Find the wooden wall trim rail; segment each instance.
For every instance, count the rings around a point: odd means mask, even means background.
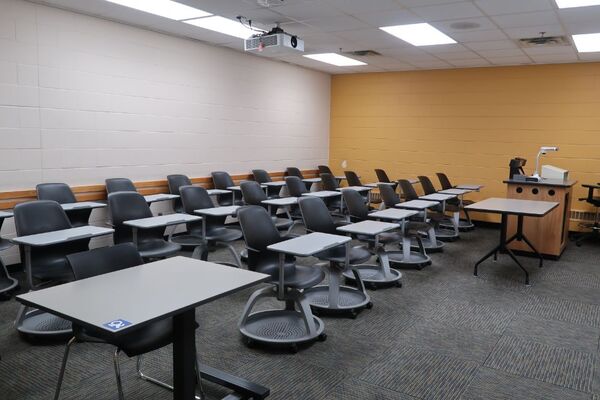
[[[37,199],[35,189],[25,189],[27,190],[10,191],[0,192],[0,209],[12,209],[16,204]],[[78,201],[91,201],[106,200],[106,195],[105,185],[97,184],[96,185],[74,186],[71,187]],[[168,193],[168,188],[167,179],[162,180],[142,181],[133,182],[140,193],[145,195],[161,193]],[[206,188],[213,188],[212,177],[196,177],[191,178],[192,182]],[[235,183],[245,180],[253,180],[252,174],[239,174],[231,176]],[[283,171],[269,172],[273,180],[282,180],[285,174]],[[302,170],[303,176],[310,178],[318,176],[318,170]]]

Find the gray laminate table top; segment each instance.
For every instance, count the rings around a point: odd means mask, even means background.
[[[395,207],[402,208],[418,210],[424,210],[429,208],[438,206],[439,202],[437,201],[423,200],[413,200],[409,201],[396,204]]]
[[[349,236],[337,235],[316,232],[286,240],[269,246],[266,248],[272,251],[284,253],[302,257],[307,257],[320,252],[346,243],[352,240]]]
[[[528,200],[501,198],[489,198],[467,206],[464,208],[472,211],[476,211],[494,213],[519,215],[541,217],[547,214],[560,204],[557,202],[552,202]]]
[[[341,192],[337,191],[317,191],[315,192],[310,192],[304,193],[301,195],[306,196],[311,196],[325,198],[337,196],[341,196]]]
[[[149,203],[163,201],[171,200],[176,199],[180,197],[179,195],[171,194],[154,194],[152,195],[145,195],[144,197],[145,201]]]
[[[265,182],[262,184],[263,186],[272,187],[281,187],[286,185],[286,182],[284,181],[273,181],[271,182]]]
[[[348,187],[343,187],[336,189],[339,191],[349,190],[360,191],[358,192],[365,191],[369,191],[373,189],[372,187],[362,186],[346,186]]]
[[[282,198],[271,199],[263,200],[261,203],[269,205],[280,206],[285,206],[297,204],[298,199],[296,198],[298,197],[284,197]]]
[[[451,188],[452,189],[447,189],[439,191],[438,193],[444,194],[448,194],[457,196],[461,196],[466,194],[472,192],[472,190],[463,189]]]
[[[17,300],[27,305],[50,312],[68,320],[87,326],[91,326],[116,335],[128,331],[132,328],[172,316],[269,279],[268,275],[185,257],[178,256],[44,289],[17,296]]]
[[[375,182],[373,183],[368,183],[364,185],[364,186],[372,188],[375,188],[379,186],[380,185],[395,186],[398,184],[394,182]]]
[[[63,210],[67,211],[79,209],[87,209],[102,208],[107,206],[108,205],[104,203],[94,202],[83,201],[85,202],[68,203],[64,203],[60,204],[63,209]]]
[[[211,216],[228,216],[235,215],[240,206],[235,205],[233,206],[215,207],[211,208],[199,209],[193,210],[197,214]]]
[[[14,215],[12,211],[0,211],[0,218],[10,218]]]
[[[400,224],[386,222],[374,221],[367,220],[356,223],[354,223],[338,227],[337,230],[341,232],[349,233],[366,235],[371,236],[375,236],[385,232],[400,228]]]
[[[462,189],[474,191],[479,191],[482,187],[483,189],[484,185],[476,184],[461,184],[456,186],[457,189]]]
[[[183,213],[175,213],[160,216],[156,216],[133,220],[129,220],[122,223],[125,225],[135,227],[141,229],[149,229],[158,227],[175,225],[190,222],[198,221],[202,219],[202,217],[187,214]]]
[[[34,247],[47,246],[55,244],[63,243],[75,240],[111,234],[115,231],[111,228],[101,227],[89,225],[79,227],[36,234],[16,237],[11,239],[12,243],[27,245]]]
[[[424,195],[425,196],[421,196],[418,198],[424,200],[428,200],[442,202],[458,197],[455,195],[447,194],[435,193],[434,194]]]
[[[307,183],[316,183],[321,182],[321,178],[306,178],[301,180],[304,182]]]
[[[418,211],[406,209],[390,208],[383,210],[374,212],[369,214],[370,217],[377,218],[392,220],[396,221],[405,219],[413,216],[418,215]]]

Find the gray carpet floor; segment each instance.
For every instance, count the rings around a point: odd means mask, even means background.
[[[474,262],[497,243],[498,231],[488,227],[462,234],[461,240],[447,244],[444,253],[432,254],[433,264],[420,271],[403,271],[403,287],[370,291],[374,305],[373,309],[363,311],[356,319],[324,317],[328,339],[300,350],[297,354],[245,347],[235,324],[253,288],[197,309],[197,319],[200,325],[197,335],[198,353],[203,362],[265,385],[271,389],[271,399],[380,400],[407,399],[515,399],[600,400],[600,243],[589,243],[580,248],[570,244],[560,261],[546,261],[543,269],[538,269],[535,259],[522,258],[531,273],[532,286],[525,287],[521,273],[504,254],[495,263],[490,260],[481,266],[479,278],[471,275]],[[0,399],[51,399],[65,344],[33,345],[19,338],[12,325],[18,306],[14,300],[0,302]],[[113,349],[106,345],[78,344],[72,349],[61,399],[117,399],[111,359]],[[122,356],[122,370],[126,399],[168,399],[172,394],[135,377],[135,361]],[[171,380],[171,350],[168,346],[145,357],[143,365],[147,373],[166,380]],[[210,399],[221,398],[228,392],[212,384],[204,384]],[[216,252],[209,259],[227,260],[226,253]],[[314,263],[315,259],[302,259],[300,263]]]

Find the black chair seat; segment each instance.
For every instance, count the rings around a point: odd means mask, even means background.
[[[204,240],[200,235],[188,234],[184,233],[184,234],[173,236],[171,240],[174,243],[183,247],[195,247],[203,244]]]
[[[278,230],[282,230],[287,229],[293,225],[293,221],[289,219],[286,218],[272,217],[273,221],[275,225]]]
[[[172,326],[173,322],[171,318],[167,318],[135,330],[130,333],[115,337],[100,329],[84,328],[74,324],[73,329],[78,341],[87,342],[101,342],[113,345],[121,349],[127,356],[132,357],[150,352],[158,349],[170,344],[173,338],[173,331]]]
[[[315,253],[315,257],[337,263],[344,263],[346,259],[346,255],[345,246],[338,246],[316,254]],[[365,247],[361,246],[353,247],[350,250],[349,260],[350,264],[354,265],[363,263],[367,261],[371,258],[371,254]]]
[[[13,285],[14,283],[15,282],[11,279],[5,276],[0,276],[0,292],[5,289]],[[1,273],[3,274],[3,270],[2,272]]]
[[[210,241],[214,241],[229,242],[241,239],[243,235],[241,231],[236,229],[232,229],[223,227],[216,227],[206,232],[206,238]]]
[[[295,264],[295,257],[287,255],[285,260],[284,267],[284,286],[297,289],[302,289],[314,286],[322,281],[325,276],[323,271],[317,267],[309,266],[303,266]],[[266,259],[260,260],[260,264],[252,269],[258,272],[270,275],[272,277],[271,282],[275,283],[279,282],[279,255],[274,253]]]
[[[159,258],[171,256],[181,250],[181,246],[177,244],[165,241],[161,239],[148,239],[138,245],[138,250],[140,254],[143,258]]]
[[[44,264],[39,266],[33,265],[32,268],[32,275],[35,279],[43,281],[69,281],[73,279],[73,275],[70,267],[65,257],[63,256],[50,259],[43,259]]]

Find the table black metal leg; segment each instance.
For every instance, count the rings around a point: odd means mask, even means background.
[[[502,244],[497,246],[494,249],[489,252],[478,261],[475,263],[474,270],[474,275],[477,276],[478,274],[478,268],[479,264],[480,264],[488,258],[494,255],[494,259],[496,259],[497,252],[501,250],[503,245]]]
[[[529,285],[529,276],[528,272],[522,265],[518,260],[514,254],[511,250],[507,248],[506,250],[508,254],[511,258],[520,268],[524,273],[525,275],[525,284],[528,285]]]
[[[539,268],[542,268],[543,266],[543,258],[542,256],[533,245],[526,237],[525,235],[522,235],[522,239],[533,251],[539,259]]]
[[[191,309],[173,317],[173,387],[174,385],[173,398],[176,400],[195,400],[196,375],[195,373],[196,363],[195,326],[195,309]]]

